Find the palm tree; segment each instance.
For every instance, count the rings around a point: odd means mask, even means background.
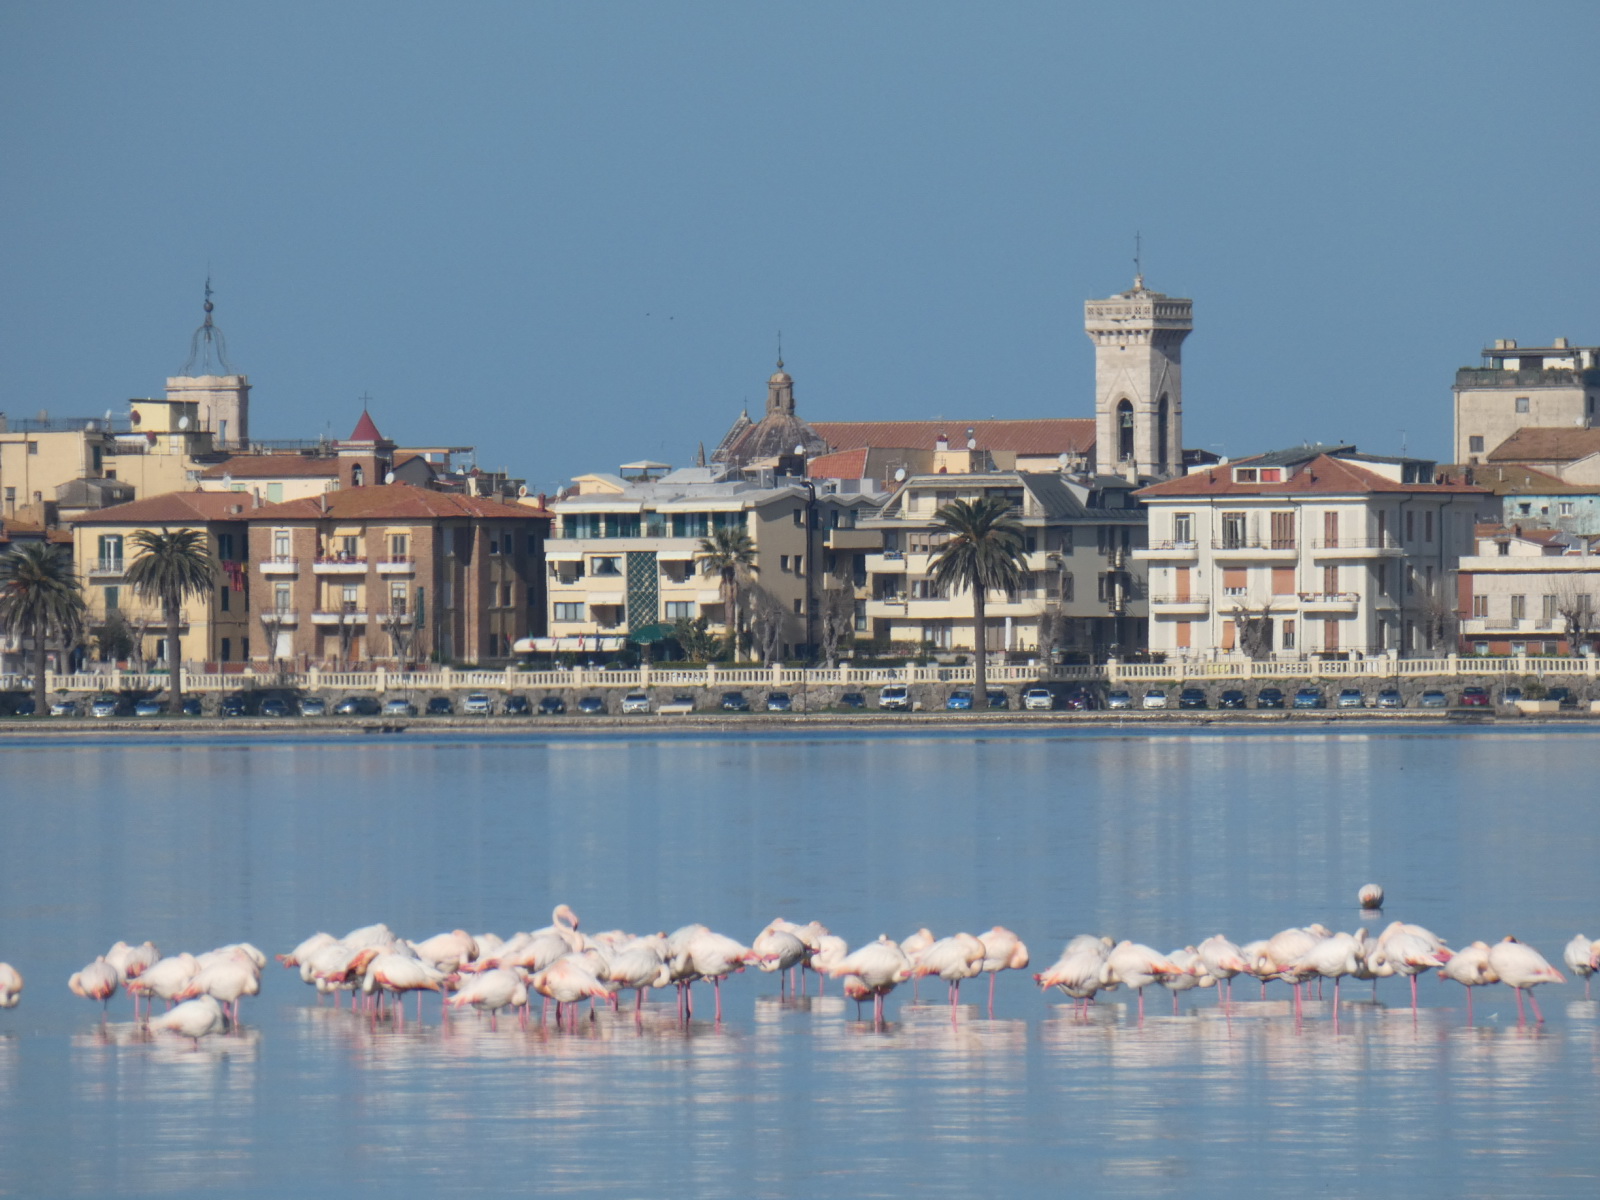
[[[1024,537],[1021,526],[1011,515],[1011,504],[997,496],[970,501],[954,500],[934,513],[938,529],[949,536],[933,557],[931,577],[939,591],[972,589],[974,621],[975,707],[986,706],[986,594],[989,589],[1012,591],[1021,587],[1025,578],[1023,569]]]
[[[57,639],[66,647],[76,641],[83,631],[85,606],[80,585],[73,571],[70,556],[60,547],[40,542],[20,545],[0,560],[0,624],[18,639],[32,639],[34,654],[33,691],[36,715],[46,713],[45,663],[47,643]]]
[[[729,657],[737,656],[738,628],[738,594],[740,581],[757,573],[755,544],[745,528],[719,527],[700,543],[700,570],[705,575],[719,575],[725,610]]]
[[[140,530],[131,535],[135,547],[142,552],[126,571],[126,581],[145,602],[161,604],[165,620],[170,693],[169,712],[175,716],[182,714],[180,634],[182,607],[185,599],[207,597],[215,582],[215,566],[200,530],[181,529],[176,532]]]

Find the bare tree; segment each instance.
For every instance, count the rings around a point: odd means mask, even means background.
[[[379,616],[378,621],[380,629],[388,636],[393,658],[400,667],[409,667],[414,639],[413,628],[402,605],[399,609],[394,609]]]
[[[1570,574],[1552,578],[1549,585],[1555,598],[1556,611],[1562,622],[1570,653],[1576,655],[1581,653],[1595,627],[1594,599],[1581,579]]]
[[[752,651],[755,658],[762,662],[774,662],[780,659],[786,615],[783,605],[774,596],[759,585],[752,584],[744,589]]]
[[[1452,647],[1458,625],[1458,614],[1449,598],[1450,592],[1441,587],[1431,592],[1419,587],[1416,606],[1417,617],[1416,628],[1428,651]]]
[[[855,623],[855,592],[849,581],[845,580],[837,587],[824,587],[822,595],[820,619],[821,649],[823,658],[829,668],[837,667],[840,651],[845,642],[853,635]]]
[[[1232,619],[1235,625],[1237,645],[1242,653],[1251,660],[1262,661],[1269,658],[1272,650],[1272,623],[1269,603],[1264,603],[1255,608],[1243,603],[1234,605]]]

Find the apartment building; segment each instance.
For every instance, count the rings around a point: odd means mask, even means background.
[[[1554,431],[1593,427],[1600,404],[1600,348],[1573,346],[1563,337],[1547,347],[1521,347],[1513,340],[1498,340],[1482,351],[1482,365],[1457,370],[1453,389],[1455,462],[1465,465],[1491,461],[1498,448],[1520,430],[1531,427]]]
[[[1150,571],[1150,649],[1167,656],[1293,657],[1427,651],[1446,644],[1454,621],[1457,564],[1472,549],[1476,513],[1486,496],[1485,490],[1457,482],[1435,482],[1435,464],[1426,460],[1363,455],[1352,446],[1309,446],[1242,459],[1147,487],[1137,493],[1150,512],[1150,545],[1133,553]]]
[[[1145,515],[1132,498],[1133,486],[1119,476],[1073,477],[1041,473],[983,471],[921,475],[905,479],[876,516],[858,524],[882,538],[882,550],[866,557],[868,634],[877,645],[908,647],[930,646],[941,651],[971,650],[976,645],[970,592],[942,593],[931,579],[934,558],[945,539],[935,518],[936,511],[953,500],[1006,499],[1024,532],[1026,585],[1015,593],[988,597],[986,643],[988,650],[1039,655],[1055,651],[1098,659],[1142,646],[1146,619],[1144,569],[1136,556],[1145,539]]]
[[[1600,596],[1600,557],[1593,539],[1553,529],[1483,523],[1476,528],[1475,552],[1461,558],[1459,569],[1460,651],[1480,655],[1566,655],[1593,652],[1597,638],[1597,600]]]
[[[753,634],[747,653],[786,658],[808,656],[824,641],[824,622],[837,623],[841,606],[847,606],[851,626],[858,624],[854,590],[866,584],[865,557],[877,544],[876,536],[857,529],[859,515],[871,512],[882,497],[863,492],[839,493],[831,486],[768,472],[753,481],[725,465],[672,470],[664,464],[637,463],[622,467],[623,475],[600,473],[577,477],[573,492],[549,505],[557,520],[547,552],[549,595],[549,640],[535,647],[542,650],[621,645],[621,640],[661,625],[702,618],[725,635],[730,623],[718,577],[702,571],[702,542],[720,529],[740,529],[749,534],[756,554],[755,574],[741,586],[742,625]]]
[[[249,574],[259,592],[256,620],[262,632],[254,657],[260,662],[279,660],[328,663],[455,661],[486,664],[507,661],[517,640],[543,633],[545,615],[544,544],[551,515],[541,508],[396,484],[341,489],[249,511]]]

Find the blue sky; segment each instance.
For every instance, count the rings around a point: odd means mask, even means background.
[[[506,466],[538,488],[644,455],[687,463],[701,440],[712,446],[744,403],[760,407],[780,328],[801,414],[817,419],[1090,415],[1093,367],[1081,303],[1130,284],[1134,231],[1142,231],[1148,285],[1195,299],[1196,329],[1184,350],[1186,440],[1235,455],[1307,439],[1350,439],[1379,452],[1448,453],[1452,372],[1494,337],[1600,343],[1597,88],[1564,47],[1594,25],[1590,4],[463,4],[9,4],[0,9],[1,410],[87,416],[159,390],[185,364],[209,264],[233,367],[252,376],[254,434],[286,438],[349,433],[367,392],[382,430],[403,443],[476,443],[483,466]]]

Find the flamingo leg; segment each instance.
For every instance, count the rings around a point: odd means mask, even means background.
[[[1172,998],[1172,1007],[1174,1016],[1179,1016],[1179,1006],[1178,993],[1174,990],[1171,994]]]
[[[997,972],[991,972],[988,997],[988,1005],[987,1007],[988,1015],[992,1020],[994,1013],[994,1004],[995,982],[997,976]]]
[[[1467,1009],[1467,1023],[1469,1027],[1473,1025],[1473,1006],[1472,987],[1466,987]]]
[[[1518,1007],[1519,1019],[1519,1024],[1525,1023],[1525,1015],[1523,1005],[1522,992],[1522,988],[1514,988],[1514,992],[1516,997]]]
[[[1537,1023],[1542,1024],[1544,1020],[1540,1009],[1537,1003],[1536,997],[1533,991],[1529,990],[1528,995],[1528,1000],[1535,1013]]]
[[[1410,982],[1413,1012],[1416,1012],[1418,1005],[1416,974],[1410,975]]]
[[[1138,1020],[1141,1025],[1144,1018],[1143,993],[1143,987],[1137,989],[1138,1001]]]
[[[720,1024],[722,1020],[722,1012],[720,1000],[720,977],[713,977],[713,982],[715,1002],[715,1022]]]

